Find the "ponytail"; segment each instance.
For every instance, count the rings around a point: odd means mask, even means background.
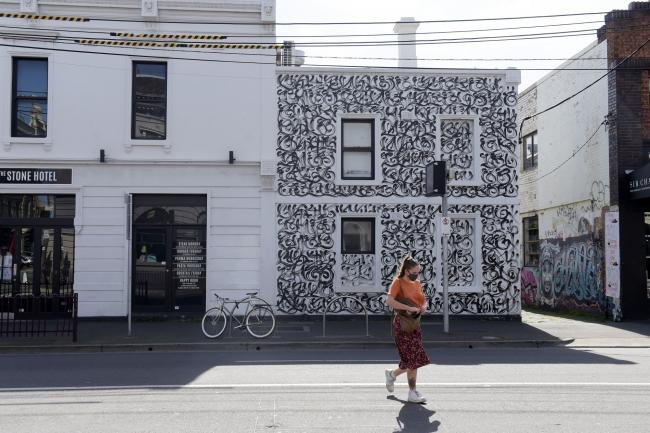
[[[396,279],[404,277],[405,274],[407,269],[410,269],[414,267],[419,266],[419,263],[414,259],[410,256],[407,256],[403,258],[401,265],[398,271],[395,276]]]

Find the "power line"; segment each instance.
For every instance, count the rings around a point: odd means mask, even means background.
[[[575,93],[553,105],[543,110],[533,114],[524,118],[520,124],[519,132],[520,142],[522,137],[521,136],[524,122],[528,120],[532,119],[557,107],[572,99],[576,96],[580,94],[593,86],[601,80],[616,70],[620,69],[621,65],[622,65],[642,49],[650,42],[650,37],[647,40],[631,53],[624,59],[620,61],[617,65],[610,69],[604,74],[588,85]]]
[[[534,180],[525,182],[519,184],[520,187],[529,185],[535,183],[552,174],[558,170],[567,163],[579,153],[593,138],[596,135],[603,125],[606,125],[608,122],[607,118],[601,122],[597,128],[583,144],[577,149],[572,153],[572,155],[550,171],[539,177]]]
[[[362,47],[379,46],[420,45],[432,45],[481,42],[494,42],[543,39],[564,37],[587,36],[595,34],[595,30],[579,30],[575,31],[539,33],[535,34],[511,35],[491,36],[472,38],[450,38],[417,40],[413,40],[398,42],[393,40],[389,41],[350,41],[314,42],[294,43],[295,46],[328,47]],[[274,42],[261,42],[256,45],[278,45]],[[49,39],[57,39],[57,36],[45,36]],[[104,39],[103,40],[118,41],[115,39]],[[98,40],[102,40],[102,38],[92,38]],[[65,38],[65,36],[59,36],[58,38]],[[25,36],[19,34],[15,36]],[[139,43],[143,40],[138,39]]]
[[[471,72],[493,71],[493,68],[473,68],[435,67],[402,67],[396,66],[362,65],[320,64],[305,64],[306,66],[336,68],[376,69],[416,71],[421,70],[442,71],[464,69]],[[209,59],[201,58],[181,57],[138,54],[142,58],[150,58],[159,60],[163,57],[169,60],[178,60],[208,62],[239,64],[276,65],[276,62],[249,61],[241,60]],[[0,46],[11,47],[16,47],[49,51],[55,51],[88,54],[104,55],[128,57],[134,57],[129,53],[125,53],[94,51],[75,49],[52,48],[24,45],[0,44]],[[59,44],[78,45],[74,42],[56,41],[45,41],[41,39],[19,38],[13,38],[16,40],[36,42],[47,42]],[[126,47],[126,49],[132,50],[145,49],[151,51],[180,51],[182,50],[163,49],[159,49],[148,47]],[[572,68],[564,70],[582,71],[605,70],[605,68]],[[552,68],[516,68],[519,70],[531,70],[540,71],[555,70]],[[644,70],[648,68],[624,68],[627,70]],[[203,54],[223,54],[221,53],[201,52]],[[196,51],[183,50],[183,52],[192,52],[196,53]],[[301,71],[296,68],[296,72]]]
[[[467,33],[526,29],[556,27],[603,23],[600,21],[582,21],[580,22],[574,22],[555,24],[545,24],[526,26],[491,28],[451,30],[424,32],[405,32],[399,34],[406,35],[450,34],[455,33]],[[354,34],[313,34],[291,35],[272,35],[278,39],[291,38],[312,38],[341,37],[364,37],[387,36],[395,36],[394,32],[390,33],[376,33]],[[112,30],[98,31],[86,30],[55,28],[49,27],[37,28],[21,26],[11,26],[1,25],[0,27],[27,30],[58,31],[76,33],[86,33],[109,34],[113,32]],[[235,38],[253,38],[268,37],[268,35],[252,34],[237,34],[229,36]]]
[[[268,25],[285,26],[314,26],[337,25],[378,25],[395,24],[397,21],[362,21],[330,22],[244,22],[222,21],[205,21],[157,20],[156,23],[179,24],[204,25],[226,25],[245,26],[249,25],[260,26]],[[525,16],[501,17],[473,18],[452,19],[440,20],[418,20],[414,23],[448,23],[471,22],[520,20],[546,18],[572,17],[576,16],[593,15],[604,15],[610,11],[605,12],[586,12],[566,14],[535,15]],[[109,18],[103,17],[88,17],[91,21],[122,22],[150,23],[150,21],[139,19]]]

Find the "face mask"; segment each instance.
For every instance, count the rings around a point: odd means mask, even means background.
[[[416,281],[418,277],[418,274],[410,274],[409,272],[408,276],[409,280],[414,281]]]

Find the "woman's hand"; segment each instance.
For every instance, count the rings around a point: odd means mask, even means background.
[[[421,312],[421,309],[417,307],[409,306],[407,311],[412,313],[416,313],[417,314]]]

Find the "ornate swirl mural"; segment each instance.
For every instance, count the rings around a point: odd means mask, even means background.
[[[516,90],[505,85],[499,77],[413,75],[345,74],[280,74],[277,79],[278,105],[278,124],[277,159],[278,193],[283,196],[327,196],[331,197],[352,196],[359,197],[382,196],[421,196],[424,166],[434,158],[436,136],[443,132],[435,130],[438,115],[477,116],[481,132],[479,145],[480,161],[473,161],[478,173],[473,173],[466,166],[471,163],[470,155],[465,148],[453,154],[455,163],[461,168],[458,175],[465,179],[481,180],[480,186],[454,186],[449,189],[453,197],[517,197],[516,114]],[[381,163],[382,184],[378,185],[337,185],[335,173],[336,155],[336,129],[337,115],[348,113],[377,113],[380,117],[381,138],[377,144]],[[468,123],[456,122],[454,134],[447,134],[452,139],[466,140]],[[406,111],[414,112],[416,120],[402,120],[402,114]]]
[[[474,179],[473,165],[474,161],[473,148],[473,121],[468,119],[457,120],[449,119],[445,119],[441,121],[441,151],[443,158],[448,161],[449,168],[454,169],[453,180],[470,181]]]
[[[375,272],[375,254],[342,254],[341,271],[341,286],[352,290],[360,286],[373,284]]]
[[[475,251],[475,223],[473,219],[464,219],[452,219],[451,226],[451,235],[449,239],[448,252],[448,265],[449,263],[448,280],[450,286],[464,286],[471,287],[475,281]]]
[[[435,237],[435,222],[440,210],[436,205],[376,204],[277,204],[278,241],[278,305],[280,310],[289,313],[320,313],[324,307],[323,297],[334,293],[334,268],[339,265],[334,247],[335,225],[338,217],[357,213],[378,214],[377,229],[381,231],[381,252],[379,267],[381,286],[374,292],[353,294],[372,313],[387,312],[384,303],[385,293],[404,255],[411,254],[422,264],[421,280],[432,310],[438,313],[442,311],[442,296],[436,272],[438,252]],[[457,314],[507,314],[512,311],[518,311],[520,304],[518,281],[519,248],[516,207],[512,205],[464,205],[450,207],[450,213],[475,213],[480,215],[482,230],[480,243],[482,286],[477,293],[451,293],[450,298],[450,310]],[[358,312],[359,306],[348,300],[333,305],[333,312]],[[465,225],[463,234],[470,230]]]

